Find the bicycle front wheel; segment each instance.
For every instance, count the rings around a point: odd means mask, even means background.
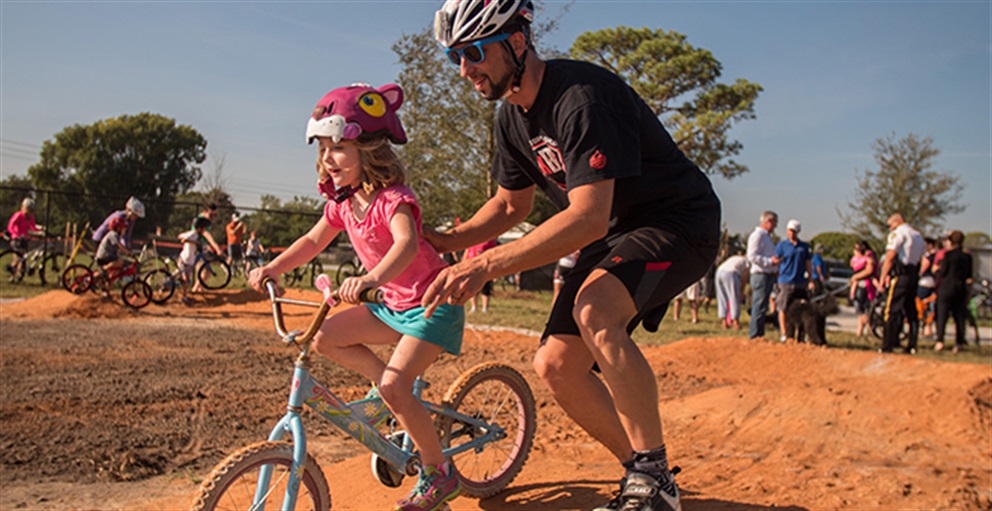
[[[202,286],[207,289],[214,290],[221,289],[227,286],[231,279],[231,272],[230,267],[224,260],[215,260],[202,263],[198,268],[197,277]]]
[[[192,511],[239,510],[255,509],[264,505],[266,509],[284,509],[283,502],[292,465],[292,445],[281,442],[261,442],[240,449],[218,464],[202,483],[193,502]],[[331,506],[331,499],[327,482],[320,467],[311,455],[307,453],[302,476],[302,482],[294,510],[328,511]],[[268,486],[257,491],[260,469],[267,466],[272,469]],[[265,502],[255,503],[256,494],[266,495]]]
[[[503,490],[520,472],[528,457],[536,429],[535,401],[529,386],[519,372],[508,366],[496,363],[483,363],[462,374],[450,387],[444,399],[444,405],[464,415],[478,419],[502,429],[505,435],[481,447],[469,449],[450,458],[460,479],[464,495],[479,498],[489,497]],[[442,447],[446,449],[469,442],[486,433],[485,429],[447,416],[441,416],[439,429]]]
[[[143,281],[138,279],[130,281],[123,287],[121,295],[124,304],[131,308],[138,309],[145,307],[151,302],[152,295],[152,291],[149,285]]]
[[[173,296],[175,289],[175,280],[167,270],[163,269],[156,269],[146,274],[143,280],[150,287],[151,293],[151,301],[157,304],[163,304]]]
[[[93,286],[94,276],[88,266],[81,264],[75,264],[66,268],[63,272],[61,278],[61,282],[64,289],[74,294],[83,294]]]

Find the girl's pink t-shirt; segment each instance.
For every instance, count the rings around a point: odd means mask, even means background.
[[[420,208],[412,191],[404,185],[394,185],[378,191],[364,219],[360,221],[355,217],[350,204],[351,199],[337,203],[330,201],[325,205],[324,218],[332,228],[346,231],[358,257],[366,268],[375,268],[393,245],[393,239],[389,224],[398,207],[403,204],[409,204],[412,210],[418,235],[418,249],[416,257],[402,273],[381,287],[385,305],[393,310],[402,311],[420,306],[421,298],[440,271],[447,265],[433,247],[423,238]]]

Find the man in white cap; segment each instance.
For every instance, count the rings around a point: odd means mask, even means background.
[[[798,238],[801,230],[801,223],[795,219],[790,219],[787,225],[787,239],[780,241],[776,247],[775,254],[780,260],[778,281],[779,291],[775,302],[779,321],[782,343],[787,339],[785,333],[786,311],[790,302],[795,299],[808,296],[806,291],[807,283],[806,274],[812,275],[812,252],[809,245]]]

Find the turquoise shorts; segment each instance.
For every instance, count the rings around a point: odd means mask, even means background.
[[[403,311],[395,311],[390,309],[383,304],[366,303],[365,306],[379,319],[392,329],[404,335],[408,335],[436,345],[455,355],[459,355],[462,343],[465,318],[464,307],[445,304],[438,307],[430,318],[424,318],[425,307],[416,307]]]

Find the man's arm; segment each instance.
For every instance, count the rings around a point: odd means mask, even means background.
[[[532,186],[521,190],[509,190],[499,186],[496,193],[468,220],[445,232],[439,232],[429,229],[423,229],[423,236],[440,253],[444,253],[460,251],[472,246],[495,238],[521,222],[528,216],[532,208],[536,186]]]
[[[534,268],[554,261],[605,236],[608,230],[614,187],[614,180],[604,180],[575,188],[569,192],[569,207],[553,216],[525,236],[516,241],[495,247],[474,258],[448,268],[441,273],[428,289],[422,301],[428,317],[443,302],[462,304],[482,288],[484,283],[494,278]],[[482,241],[491,236],[487,231],[485,236],[473,238]],[[478,215],[465,225],[471,229]]]
[[[896,257],[898,257],[894,249],[890,249],[886,251],[884,262],[881,269],[880,276],[883,286],[887,288],[890,281],[890,277],[889,275],[894,263],[893,262]]]

